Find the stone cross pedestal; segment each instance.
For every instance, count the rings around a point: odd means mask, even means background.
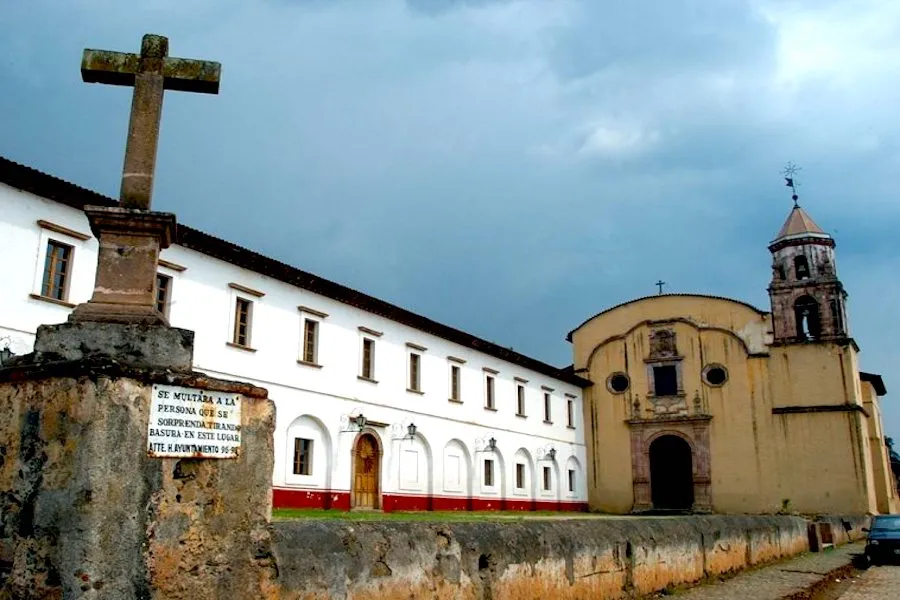
[[[88,302],[78,305],[68,317],[71,322],[94,321],[98,322],[168,326],[168,322],[156,305],[156,277],[159,253],[173,242],[176,230],[175,214],[114,207],[85,207],[92,231],[99,240],[98,262],[93,296]]]

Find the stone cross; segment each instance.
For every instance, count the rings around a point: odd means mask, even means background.
[[[84,51],[81,69],[83,81],[134,86],[134,92],[122,180],[119,207],[86,206],[84,210],[92,231],[100,241],[94,291],[90,300],[75,307],[68,320],[74,323],[95,322],[168,327],[168,321],[158,309],[156,299],[156,275],[159,253],[173,242],[176,232],[175,214],[151,211],[151,197],[164,89],[169,89],[216,94],[218,90],[221,67],[219,63],[168,57],[168,41],[166,37],[148,34],[143,37],[140,55],[88,49]]]
[[[163,36],[148,34],[143,37],[140,54],[88,49],[84,51],[81,69],[83,82],[133,86],[134,90],[120,194],[120,204],[125,208],[150,210],[164,89],[214,94],[218,94],[221,66],[216,62],[168,57],[168,39]]]

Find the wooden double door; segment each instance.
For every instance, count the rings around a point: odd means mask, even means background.
[[[365,433],[357,438],[353,454],[353,473],[352,508],[367,509],[381,509],[380,484],[380,463],[381,455],[379,443],[373,434]]]

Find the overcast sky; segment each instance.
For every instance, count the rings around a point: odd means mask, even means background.
[[[770,257],[766,248],[792,206],[779,172],[789,160],[800,164],[801,203],[837,241],[838,271],[850,294],[850,318],[863,369],[883,373],[889,390],[900,389],[900,244],[900,208],[895,191],[900,165],[900,3],[895,0],[606,0],[280,0],[0,1],[0,154],[116,198],[118,192],[131,89],[81,83],[78,64],[84,47],[137,52],[144,32],[167,35],[173,56],[216,60],[224,64],[220,96],[166,93],[153,207],[177,213],[180,221],[549,362],[568,365],[572,357],[564,335],[592,314],[625,300],[654,293],[657,279],[668,281],[667,291],[733,296],[767,310]],[[900,437],[900,396],[892,394],[884,402],[888,433]]]

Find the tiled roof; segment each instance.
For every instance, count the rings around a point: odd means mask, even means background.
[[[826,235],[824,231],[817,225],[803,208],[797,205],[792,210],[784,224],[774,240],[776,241],[788,237],[805,235],[810,234]]]
[[[591,382],[574,374],[571,367],[559,368],[435,321],[397,306],[242,247],[180,223],[177,228],[177,244],[235,265],[329,298],[379,316],[539,373],[581,387],[590,386]],[[87,205],[114,206],[118,204],[116,200],[0,156],[0,181],[10,186],[81,210]]]

